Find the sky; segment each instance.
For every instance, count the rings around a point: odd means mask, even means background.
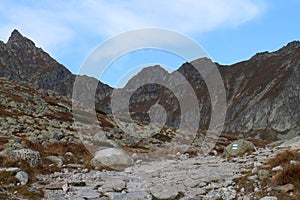
[[[300,1],[296,0],[279,1],[275,0],[171,0],[87,0],[43,0],[39,1],[29,0],[18,0],[12,1],[0,0],[0,40],[7,41],[13,29],[17,29],[25,36],[34,41],[36,45],[40,47],[65,66],[72,72],[76,74],[91,52],[101,43],[121,33],[135,29],[153,27],[170,29],[185,35],[196,41],[207,53],[212,60],[221,64],[227,65],[249,59],[257,52],[277,50],[291,41],[300,39]],[[121,57],[112,64],[99,79],[105,83],[114,86],[124,77],[128,78],[133,75],[132,70],[153,64],[160,64],[170,70],[177,69],[185,60],[175,55],[162,51],[146,49],[140,51],[136,51]]]

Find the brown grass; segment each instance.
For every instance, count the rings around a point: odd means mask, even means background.
[[[272,178],[271,183],[274,185],[281,185],[290,183],[299,182],[300,180],[300,163],[298,164],[290,164],[283,169],[283,171],[282,171],[277,174]]]
[[[295,151],[287,150],[281,153],[277,154],[275,158],[272,158],[267,161],[267,164],[269,164],[271,168],[281,165],[282,166],[289,164],[291,160],[300,160],[300,153]]]
[[[248,138],[245,140],[252,142],[256,147],[261,148],[265,148],[266,145],[270,143],[270,142],[265,140],[253,138]]]
[[[14,172],[2,171],[0,173],[0,184],[3,185],[7,185],[13,183],[11,184],[15,184],[19,181],[18,180],[14,175],[15,175]]]

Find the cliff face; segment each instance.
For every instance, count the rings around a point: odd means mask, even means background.
[[[290,137],[300,134],[300,42],[292,42],[277,51],[270,53],[266,52],[257,54],[250,59],[230,66],[224,66],[217,64],[225,85],[227,101],[227,112],[224,132],[230,132],[240,134],[247,134],[271,140],[284,137]],[[149,110],[153,105],[162,105],[165,110],[165,115],[157,115],[155,121],[165,121],[168,126],[179,127],[183,116],[185,121],[195,122],[194,118],[189,118],[189,113],[196,115],[200,112],[199,129],[204,130],[208,128],[212,107],[207,87],[203,78],[192,65],[201,65],[205,62],[212,62],[207,59],[200,59],[189,63],[185,63],[176,71],[170,74],[158,66],[146,68],[130,80],[125,88],[120,90],[119,95],[125,96],[131,93],[129,109],[132,119],[144,121],[150,121],[151,117]],[[0,77],[4,77],[10,80],[14,80],[21,84],[45,90],[52,90],[64,96],[71,97],[75,76],[41,49],[36,47],[34,43],[14,30],[7,43],[0,42]],[[97,82],[98,86],[96,93],[96,110],[106,113],[111,113],[110,99],[113,89],[97,80],[86,76],[80,76],[82,85],[82,100],[86,97],[84,91],[89,91],[91,85]],[[178,72],[186,79],[195,93],[199,107],[198,111],[195,109],[189,108],[182,112],[182,106],[178,99],[178,94],[186,94],[180,90],[185,90],[186,82],[182,83],[176,79]],[[132,91],[135,86],[143,83],[145,76],[150,84],[146,84]],[[192,98],[194,94],[187,93]]]
[[[299,116],[300,107],[300,42],[291,42],[286,46],[277,51],[270,53],[266,52],[257,54],[247,61],[236,64],[232,66],[219,66],[225,85],[227,91],[228,107],[226,124],[227,122],[226,130],[238,132],[246,132],[255,134],[260,133],[261,137],[271,138],[284,136],[291,137],[300,133],[300,114]]]

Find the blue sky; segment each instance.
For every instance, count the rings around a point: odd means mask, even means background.
[[[46,0],[40,1],[26,0],[12,1],[0,0],[0,39],[6,42],[12,30],[16,28],[25,36],[33,40],[37,46],[41,47],[57,60],[74,73],[78,72],[82,64],[93,49],[106,39],[123,32],[138,28],[151,27],[158,27],[171,29],[187,35],[198,42],[206,51],[214,61],[223,64],[230,64],[248,59],[257,52],[266,51],[273,51],[285,45],[291,41],[300,39],[300,1],[296,0],[277,1],[273,0],[157,0],[150,1],[142,0],[81,0],[57,1]],[[100,79],[104,82],[113,86],[133,68],[150,64],[163,64],[173,69],[177,69],[184,60],[168,53],[149,50],[144,50],[121,57],[113,64]]]

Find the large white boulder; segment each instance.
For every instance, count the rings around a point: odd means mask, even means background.
[[[107,148],[109,149],[100,150],[96,152],[93,158],[90,162],[92,166],[97,168],[100,169],[106,169],[110,170],[121,171],[128,167],[132,166],[134,162],[133,161],[128,154],[126,154],[123,150],[114,148]]]

